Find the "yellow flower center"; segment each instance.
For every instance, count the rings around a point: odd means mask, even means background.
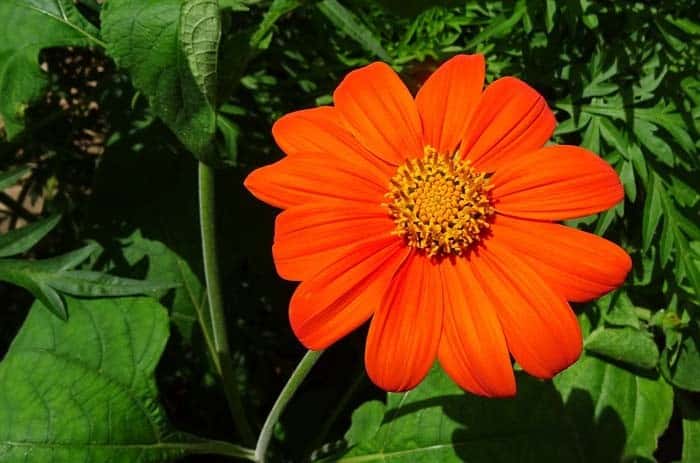
[[[486,174],[477,172],[457,153],[450,155],[436,152],[432,147],[425,147],[425,154],[422,158],[410,159],[400,166],[390,181],[390,190],[387,194],[387,205],[396,225],[395,234],[404,238],[408,245],[423,251],[430,257],[440,257],[463,254],[470,246],[479,241],[490,226],[489,219],[494,213],[489,193],[492,187]]]

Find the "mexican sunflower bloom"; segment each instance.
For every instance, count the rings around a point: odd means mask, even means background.
[[[291,328],[307,349],[322,350],[371,319],[365,350],[366,369],[373,382],[388,391],[413,389],[426,375],[437,358],[449,376],[464,389],[483,396],[511,396],[517,390],[510,356],[530,375],[548,379],[577,360],[583,347],[579,324],[567,301],[589,301],[621,285],[631,267],[631,259],[622,248],[597,236],[555,222],[602,212],[623,200],[623,190],[616,172],[596,154],[575,146],[545,146],[557,123],[541,94],[514,77],[499,78],[484,89],[485,63],[482,55],[458,55],[440,66],[413,97],[394,71],[385,63],[374,63],[349,73],[333,93],[333,105],[289,113],[277,121],[271,131],[286,158],[251,172],[244,184],[256,197],[283,210],[276,219],[273,255],[279,275],[286,279],[300,282],[290,302]]]

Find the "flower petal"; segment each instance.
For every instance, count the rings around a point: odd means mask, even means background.
[[[330,158],[336,158],[350,162],[363,164],[368,163],[375,168],[385,171],[388,175],[392,175],[394,168],[366,150],[344,126],[336,109],[332,107],[326,106],[292,112],[285,115],[276,121],[272,128],[272,134],[280,149],[290,156],[306,153],[324,153]]]
[[[624,281],[632,265],[630,257],[624,250],[615,244],[598,236],[558,224],[518,219],[498,215],[492,225],[493,239],[501,242],[528,264],[542,277],[545,282],[567,300],[581,302],[596,298],[620,286]]]
[[[339,85],[333,94],[335,106],[345,124],[357,139],[371,152],[393,165],[398,165],[409,157],[417,157],[423,154],[421,122],[413,98],[396,73],[385,63],[377,62],[349,73]]]
[[[576,317],[566,301],[545,283],[537,273],[520,259],[511,253],[494,239],[489,239],[477,254],[472,252],[471,267],[477,279],[488,295],[483,301],[482,310],[495,310],[501,323],[510,352],[523,369],[534,376],[546,379],[550,378],[576,361],[582,351],[582,336]]]
[[[285,279],[299,281],[308,279],[346,254],[349,248],[363,242],[376,241],[390,235],[395,226],[386,209],[378,204],[373,205],[343,201],[330,201],[321,203],[314,203],[293,207],[279,214],[276,219],[273,255],[278,273]]]
[[[445,308],[442,334],[438,356],[442,367],[451,378],[464,389],[476,394],[491,397],[502,397],[515,395],[516,384],[503,330],[494,310],[489,307],[488,296],[475,278],[467,258],[457,258],[452,262],[445,260],[440,267],[445,295]]]
[[[387,236],[370,242],[360,243],[348,248],[344,254],[313,277],[301,283],[295,291],[290,303],[290,320],[293,331],[302,344],[310,349],[317,350],[324,349],[365,322],[380,305],[383,296],[394,274],[409,252],[403,242],[394,236]]]
[[[482,91],[485,75],[485,63],[483,55],[457,55],[444,63],[429,77],[416,96],[416,103],[423,125],[423,140],[425,145],[429,145],[442,153],[453,153],[478,104]]]
[[[595,154],[580,147],[563,145],[545,147],[498,169],[491,179],[494,186],[492,192],[497,211],[503,214],[541,220],[561,220],[589,215],[605,210],[619,203],[624,197],[623,188],[618,176],[611,166]]]
[[[333,199],[366,202],[374,204],[382,203],[388,181],[375,170],[361,168],[354,164],[317,154],[300,154],[285,158],[273,164],[254,170],[243,183],[251,193],[264,202],[283,209],[296,205]]]
[[[379,308],[371,321],[365,352],[365,362],[368,375],[376,385],[388,391],[401,391],[413,388],[426,376],[435,360],[440,339],[443,314],[443,296],[438,266],[422,255],[412,253],[394,277]]]
[[[460,149],[464,156],[472,162],[479,170],[491,172],[513,159],[543,146],[551,136],[556,125],[556,121],[544,98],[537,91],[515,77],[505,77],[495,81],[486,88],[479,103],[474,117],[466,131]]]

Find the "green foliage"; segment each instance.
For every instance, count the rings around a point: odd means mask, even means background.
[[[332,102],[332,90],[349,70],[379,59],[391,63],[414,93],[439,63],[457,53],[484,53],[489,82],[505,74],[520,77],[544,95],[559,121],[553,142],[586,146],[614,166],[624,186],[625,201],[607,212],[567,223],[618,242],[633,256],[634,269],[623,287],[595,302],[575,306],[585,334],[585,353],[579,362],[548,383],[517,373],[519,396],[501,401],[464,394],[436,367],[419,387],[405,394],[382,394],[360,377],[362,336],[353,337],[327,352],[274,433],[269,461],[323,461],[452,462],[543,462],[698,461],[700,441],[697,394],[700,390],[700,161],[700,30],[696,2],[594,2],[587,0],[446,1],[374,0],[1,0],[0,7],[0,107],[0,170],[0,277],[5,303],[0,331],[2,350],[19,332],[0,367],[0,461],[168,461],[190,453],[214,453],[253,460],[252,451],[175,430],[241,441],[224,409],[223,386],[241,392],[252,427],[261,424],[300,354],[286,317],[291,287],[276,278],[269,251],[275,212],[254,202],[240,184],[251,169],[280,159],[269,129],[283,113]],[[235,378],[225,378],[212,329],[201,256],[196,181],[197,159],[221,168],[217,178],[219,256]],[[37,301],[20,329],[29,300],[10,285],[24,287]],[[85,133],[98,141],[85,148]]]
[[[672,389],[661,379],[648,379],[592,357],[585,356],[555,380],[553,385],[537,381],[518,373],[518,395],[512,399],[489,400],[465,394],[437,367],[415,390],[400,394],[388,393],[386,405],[378,401],[367,402],[355,411],[346,438],[350,449],[341,456],[329,457],[328,461],[351,462],[450,462],[454,461],[523,462],[557,461],[590,462],[631,461],[635,458],[652,458],[658,438],[670,421],[673,402]]]
[[[595,353],[613,360],[627,363],[633,367],[637,367],[645,369],[652,369],[656,367],[659,360],[659,350],[647,331],[626,327],[624,328],[602,328],[595,331],[586,339],[585,347],[590,352]]]
[[[7,257],[12,256],[26,252],[45,236],[57,225],[61,218],[61,215],[55,215],[26,226],[19,229],[13,230],[3,235],[0,235],[0,257]]]
[[[235,447],[222,443],[210,442],[174,431],[168,422],[163,409],[158,403],[154,372],[168,337],[168,319],[165,309],[153,301],[145,298],[86,300],[67,298],[67,305],[72,317],[66,323],[50,315],[39,303],[35,304],[0,367],[0,421],[6,424],[0,428],[0,457],[7,462],[43,463],[47,461],[72,463],[76,461],[164,462],[192,453],[206,453],[218,447],[228,448],[235,457]]]
[[[217,162],[218,153],[213,152],[212,144],[216,133],[216,91],[218,49],[221,32],[218,11],[218,3],[214,0],[194,0],[183,2],[176,0],[160,0],[146,4],[138,0],[114,0],[107,3],[101,16],[108,54],[131,74],[135,86],[147,96],[154,112],[169,126],[188,149],[207,162]]]
[[[83,248],[61,256],[39,261],[32,261],[13,259],[0,259],[0,280],[10,282],[28,290],[56,315],[65,320],[68,316],[62,294],[67,294],[75,296],[91,297],[121,296],[147,294],[174,287],[172,282],[149,282],[113,276],[98,272],[73,269],[91,255],[95,250],[95,245],[89,245]]]

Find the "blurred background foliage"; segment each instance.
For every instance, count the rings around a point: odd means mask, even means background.
[[[484,1],[352,0],[187,0],[106,0],[0,0],[0,169],[0,230],[0,291],[5,302],[0,322],[0,352],[5,353],[17,333],[28,339],[45,323],[35,314],[22,326],[33,297],[73,325],[82,322],[69,316],[89,309],[70,298],[98,298],[143,294],[157,298],[170,314],[171,332],[156,373],[162,412],[176,429],[213,439],[230,440],[232,425],[218,381],[216,363],[206,354],[211,335],[197,322],[206,317],[198,225],[195,157],[219,166],[218,189],[225,296],[240,391],[254,428],[258,428],[303,351],[288,327],[286,308],[293,286],[275,275],[270,249],[275,211],[253,199],[241,186],[248,171],[281,158],[269,129],[278,117],[293,110],[331,103],[331,92],[349,69],[380,59],[391,63],[414,92],[439,63],[457,53],[484,53],[488,80],[515,74],[545,95],[559,122],[553,142],[582,145],[598,153],[615,167],[624,185],[627,199],[613,210],[569,223],[619,242],[633,257],[634,269],[624,287],[594,303],[575,306],[587,337],[582,360],[548,384],[519,375],[519,396],[511,400],[486,400],[462,393],[436,368],[419,388],[407,394],[384,394],[369,383],[362,365],[363,333],[357,333],[329,350],[291,404],[275,434],[272,461],[513,462],[700,461],[700,136],[700,4],[696,1],[488,0]],[[35,443],[36,436],[3,422],[0,411],[0,461],[21,461],[8,442],[19,439]],[[17,341],[0,366],[0,379],[15,385],[18,350],[28,343]],[[183,70],[199,37],[218,37],[220,42]],[[197,14],[217,18],[205,32],[186,29]],[[139,455],[134,461],[162,461],[193,452],[183,446],[179,454]],[[4,411],[10,422],[24,416],[16,407]],[[77,454],[55,452],[56,461],[75,461]],[[189,456],[189,461],[219,461],[217,457]],[[87,451],[87,461],[105,461]],[[0,395],[20,397],[5,388]]]

